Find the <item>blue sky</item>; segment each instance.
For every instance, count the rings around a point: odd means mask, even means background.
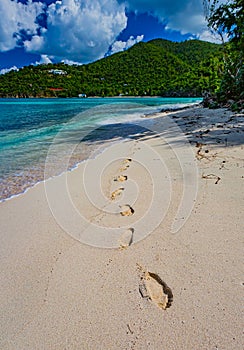
[[[107,54],[124,50],[140,41],[146,41],[156,38],[162,38],[174,41],[181,41],[195,38],[210,41],[215,41],[209,32],[205,21],[202,0],[62,0],[0,0],[0,69],[1,73],[27,65],[54,62],[77,63],[81,64],[91,62],[103,57]]]

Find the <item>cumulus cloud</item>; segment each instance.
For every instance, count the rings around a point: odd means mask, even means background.
[[[111,54],[121,51],[127,50],[129,48],[135,44],[143,40],[144,36],[144,35],[139,35],[136,37],[130,36],[130,38],[126,41],[115,41],[113,45],[112,46],[111,50]]]
[[[185,9],[184,13],[180,13],[172,18],[169,18],[169,22],[166,26],[166,30],[175,30],[180,31],[182,35],[189,33],[190,33],[197,36],[202,32],[207,30],[207,24],[203,15],[199,14],[194,14],[190,13],[186,10]],[[188,19],[188,21],[185,20]]]
[[[50,3],[43,0],[29,0],[24,3],[19,0],[0,0],[0,51],[8,51],[17,46],[23,46],[27,52],[43,55],[40,62],[47,60],[52,56],[56,59],[76,63],[87,63],[103,57],[112,45],[111,53],[124,50],[143,39],[143,36],[131,37],[126,41],[121,41],[117,39],[119,35],[127,26],[127,11],[131,11],[143,13],[147,12],[156,17],[166,25],[166,30],[176,30],[184,34],[190,33],[193,37],[210,41],[218,41],[208,32],[204,14],[202,0],[119,0],[54,0]]]
[[[190,33],[199,38],[203,32],[206,33],[207,29],[207,24],[204,15],[203,0],[184,0],[186,1],[178,0],[149,0],[151,1],[143,0],[128,0],[129,8],[134,11],[145,12],[149,12],[158,18],[161,22],[166,23],[166,30],[177,30],[182,34],[186,34]]]
[[[222,41],[221,37],[217,34],[212,33],[210,30],[206,30],[202,32],[196,37],[201,40],[210,42],[215,43],[222,43]],[[223,39],[226,43],[229,40],[227,35],[223,35]]]
[[[68,65],[82,65],[82,63],[70,60],[66,59],[63,59],[61,62]]]
[[[20,42],[23,37],[29,37],[36,34],[39,26],[36,22],[37,16],[43,12],[44,4],[39,2],[33,2],[30,0],[25,4],[20,3],[15,0],[12,1],[8,0],[0,0],[0,19],[1,17],[0,26],[0,51],[7,51],[13,49]]]
[[[6,74],[7,73],[11,71],[18,71],[19,69],[15,66],[13,66],[9,68],[4,68],[0,70],[0,75]]]
[[[55,54],[55,56],[61,59],[67,59],[85,63],[103,57],[111,44],[119,34],[127,26],[127,18],[125,12],[125,4],[120,4],[115,0],[64,0],[55,2],[48,6],[47,11],[47,29],[44,28],[41,32],[41,36],[33,36],[31,40],[26,40],[24,43],[26,50],[32,52],[41,52],[50,55]]]
[[[184,5],[190,1],[188,0],[183,1],[181,0],[149,0],[151,1],[145,0],[128,0],[127,3],[128,8],[133,11],[144,12],[149,12],[155,15],[163,20],[167,17],[181,11],[186,6]]]
[[[44,38],[41,36],[37,35],[33,35],[31,39],[32,40],[25,40],[24,43],[24,47],[25,47],[27,51],[36,52],[38,52],[39,53],[44,44]],[[43,29],[42,27],[41,32],[41,33],[45,33],[46,29],[45,28]]]
[[[37,61],[35,64],[35,65],[46,64],[52,63],[52,60],[46,55],[41,55],[40,61]]]

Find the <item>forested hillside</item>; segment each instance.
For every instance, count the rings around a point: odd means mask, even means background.
[[[0,77],[0,97],[77,97],[80,93],[89,96],[116,96],[121,95],[146,96],[201,96],[204,91],[215,92],[220,84],[220,78],[223,67],[222,50],[220,45],[194,40],[178,43],[157,39],[146,43],[142,42],[135,45],[126,51],[115,54],[90,64],[79,66],[70,66],[63,63],[24,67],[17,72],[12,71]]]

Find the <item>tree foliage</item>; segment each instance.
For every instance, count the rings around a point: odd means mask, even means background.
[[[206,17],[208,21],[208,24],[212,31],[221,36],[224,48],[224,69],[219,91],[217,96],[220,102],[225,102],[232,99],[240,105],[233,104],[237,107],[243,108],[244,90],[244,68],[243,64],[244,54],[244,0],[231,0],[221,4],[219,0],[204,0],[206,12]],[[225,37],[228,37],[229,42],[225,44]]]
[[[63,64],[53,64],[25,67],[17,72],[13,71],[0,77],[0,97],[75,97],[83,93],[89,96],[116,96],[121,95],[146,96],[201,96],[205,90],[216,92],[220,85],[220,74],[223,68],[221,45],[194,40],[177,43],[161,39],[157,39],[146,43],[142,42],[135,45],[126,51],[120,52],[92,63],[80,66],[70,66]],[[54,69],[62,70],[66,74],[53,74]]]

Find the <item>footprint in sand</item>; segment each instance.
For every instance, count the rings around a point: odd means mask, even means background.
[[[133,160],[131,158],[127,158],[129,159],[126,159],[123,161],[123,165],[120,169],[120,171],[124,171],[128,169],[130,165],[128,164]]]
[[[126,181],[128,177],[125,175],[121,175],[117,176],[115,179],[114,177],[114,181],[122,182]]]
[[[123,164],[127,164],[131,162],[133,160],[130,158],[128,158],[124,160],[123,163]]]
[[[127,229],[120,237],[119,240],[120,249],[125,249],[127,248],[132,244],[133,240],[134,229],[132,228]]]
[[[118,170],[121,172],[126,171],[129,167],[129,165],[125,165]]]
[[[126,165],[122,167],[118,170],[121,172],[126,171],[129,167],[129,165]]]
[[[146,271],[143,276],[142,279],[143,283],[139,286],[139,290],[141,295],[143,298],[147,298],[151,300],[160,308],[164,310],[170,307],[173,301],[173,295],[172,291],[167,285],[156,273],[151,273],[153,272]]]
[[[120,206],[121,210],[120,214],[123,216],[130,216],[134,214],[134,209],[129,205],[122,205],[124,206]]]
[[[124,190],[124,188],[122,187],[118,189],[114,191],[113,191],[110,198],[113,200],[115,200],[118,196],[122,195],[121,194]]]

